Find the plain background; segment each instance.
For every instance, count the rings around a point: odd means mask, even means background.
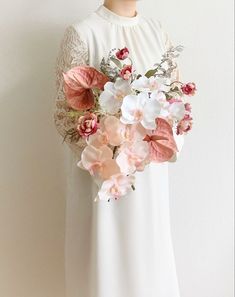
[[[0,18],[0,175],[0,297],[65,297],[64,267],[65,205],[64,193],[65,185],[64,166],[62,159],[64,149],[53,125],[52,114],[54,103],[54,65],[59,43],[65,27],[72,22],[83,18],[90,12],[96,9],[100,2],[93,0],[48,1],[10,0],[1,3]],[[144,0],[139,3],[139,11],[143,14],[158,18],[162,23],[175,43],[184,45],[185,49],[180,59],[181,70],[183,79],[197,82],[199,92],[193,101],[195,123],[193,133],[187,137],[179,162],[170,166],[171,192],[171,221],[177,267],[182,297],[233,297],[233,124],[233,0],[205,0],[190,1],[186,0],[168,1]]]

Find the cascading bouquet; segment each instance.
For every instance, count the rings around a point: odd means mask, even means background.
[[[111,50],[107,59],[103,58],[100,65],[100,71],[92,67],[86,66],[77,66],[64,73],[64,90],[69,107],[68,116],[75,117],[76,127],[67,131],[66,136],[72,141],[84,140],[85,145],[81,155],[81,159],[77,165],[86,170],[93,176],[99,188],[96,199],[108,201],[112,199],[118,199],[124,196],[130,191],[135,189],[134,183],[135,179],[134,174],[138,171],[143,171],[150,162],[160,163],[173,160],[178,151],[175,139],[178,135],[186,134],[192,127],[191,104],[184,99],[195,94],[196,88],[194,83],[185,84],[176,80],[172,80],[172,75],[177,66],[175,60],[183,49],[182,45],[169,49],[162,57],[161,61],[144,75],[137,74],[135,70],[127,48]]]

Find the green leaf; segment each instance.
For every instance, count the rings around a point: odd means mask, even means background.
[[[115,65],[121,69],[122,69],[122,64],[119,60],[114,57],[111,57],[110,59]]]
[[[147,72],[145,75],[147,78],[151,78],[150,77],[155,75],[158,69],[157,67],[156,69],[152,69],[148,71]]]

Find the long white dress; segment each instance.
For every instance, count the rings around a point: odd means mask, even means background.
[[[179,297],[179,292],[171,238],[168,193],[168,163],[160,164],[151,164],[142,172],[136,174],[136,189],[125,197],[118,201],[104,202],[94,202],[97,190],[95,185],[88,173],[77,167],[77,162],[80,158],[81,148],[80,143],[71,143],[67,139],[66,154],[65,159],[67,163],[66,224],[66,241],[65,245],[67,297]],[[159,62],[162,55],[171,43],[168,36],[158,20],[146,18],[137,13],[135,17],[125,17],[117,15],[102,5],[84,20],[75,22],[66,28],[57,59],[56,69],[57,89],[54,117],[57,130],[63,137],[66,130],[74,124],[65,119],[66,102],[63,90],[62,73],[77,65],[86,64],[99,68],[101,59],[107,56],[109,51],[114,48],[128,47],[136,70],[143,74],[152,67],[154,63]]]

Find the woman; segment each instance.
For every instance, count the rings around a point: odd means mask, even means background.
[[[168,163],[152,164],[143,171],[136,174],[136,190],[119,201],[103,202],[93,202],[97,189],[88,173],[77,167],[77,162],[80,158],[81,144],[67,140],[68,180],[67,194],[66,253],[66,269],[67,297],[179,297],[179,292],[177,280],[171,239],[168,198]],[[78,65],[88,64],[99,69],[101,59],[107,56],[111,49],[127,47],[130,51],[134,66],[138,73],[143,74],[161,59],[162,55],[171,44],[167,34],[162,28],[159,21],[141,16],[136,9],[136,0],[107,0],[98,9],[83,20],[73,23],[66,28],[57,60],[57,87],[56,106],[54,115],[55,123],[59,133],[64,136],[66,131],[75,124],[64,117],[67,105],[64,95],[62,73]]]

